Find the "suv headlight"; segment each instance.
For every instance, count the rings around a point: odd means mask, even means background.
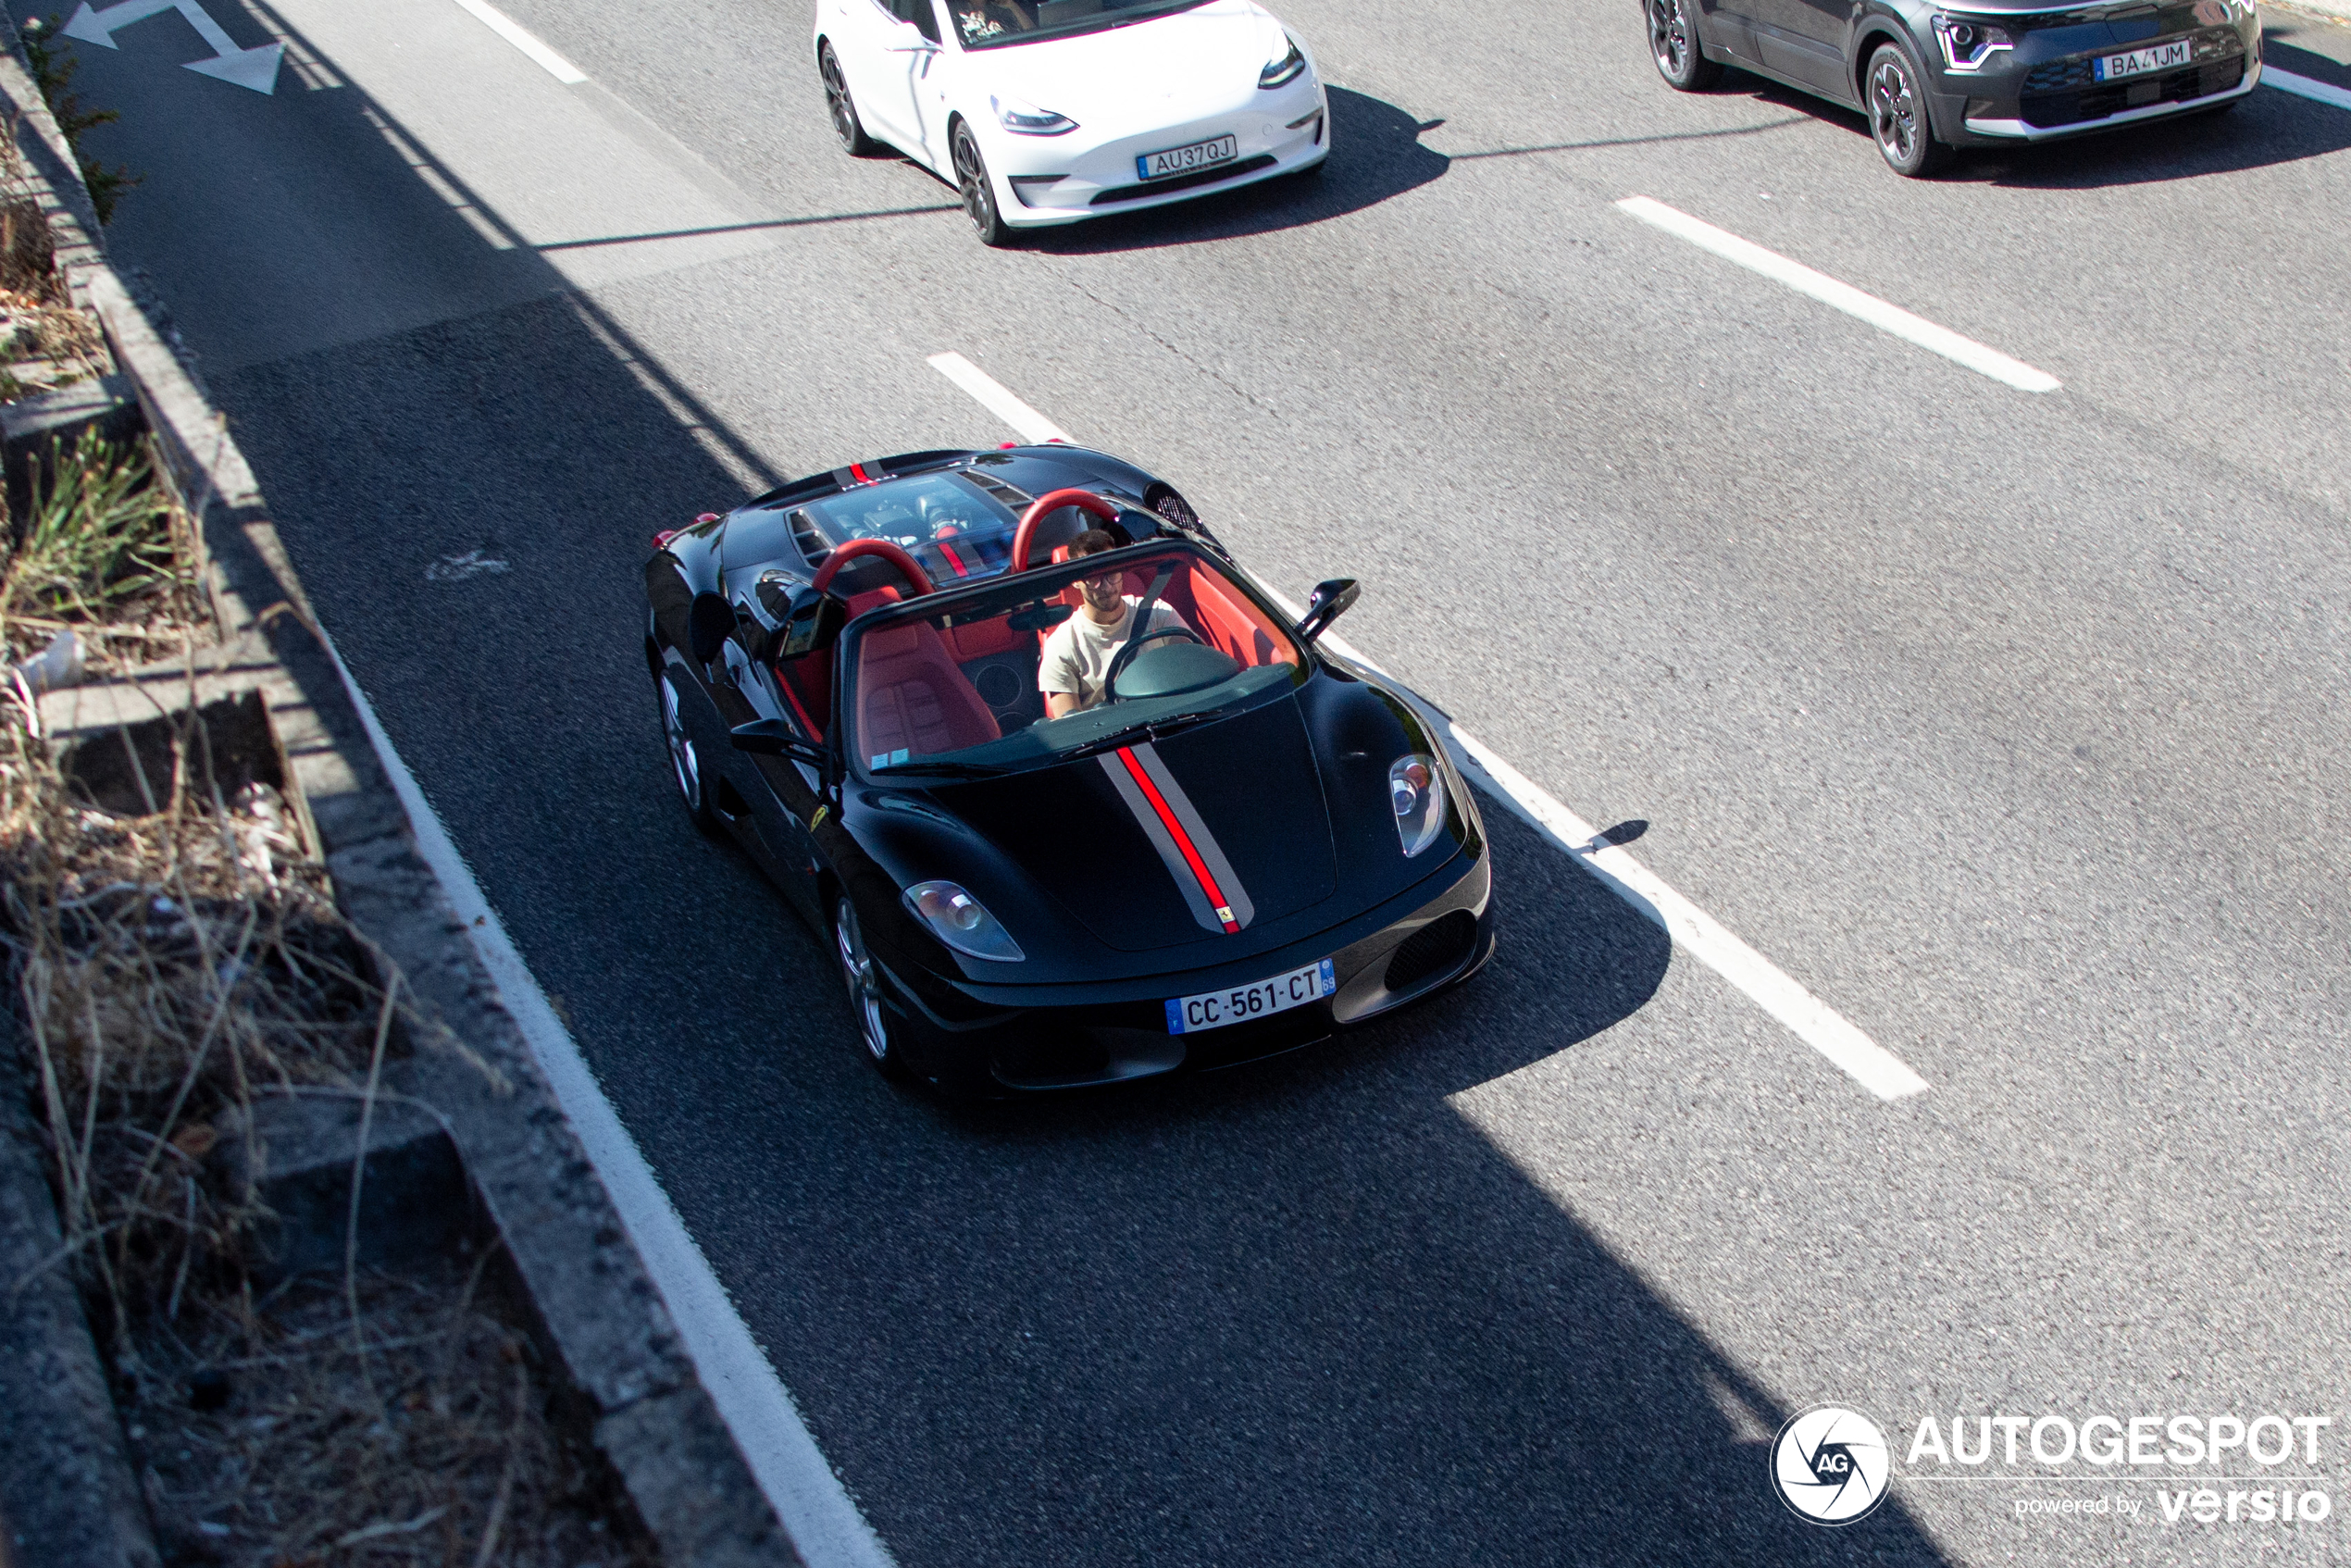
[[[1430,847],[1440,835],[1446,820],[1446,794],[1442,775],[1433,755],[1412,753],[1396,760],[1388,774],[1389,793],[1404,853],[1408,857],[1415,856]]]
[[[1270,61],[1262,68],[1258,85],[1261,90],[1276,89],[1295,80],[1307,68],[1304,57],[1297,44],[1285,34],[1286,53]]]
[[[1061,135],[1077,128],[1076,121],[1057,112],[1040,108],[1019,98],[991,95],[990,106],[1004,129],[1016,134],[1040,136]]]
[[[904,890],[903,903],[948,947],[975,957],[994,962],[1019,962],[1026,955],[992,915],[956,883],[939,880],[919,883]]]
[[[1979,20],[1937,15],[1932,23],[1948,68],[1953,71],[1971,72],[1981,70],[1996,53],[2013,49],[2013,39],[2002,29]]]

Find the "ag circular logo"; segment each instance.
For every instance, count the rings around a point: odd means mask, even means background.
[[[1770,1459],[1773,1484],[1778,1496],[1797,1515],[1818,1524],[1835,1526],[1854,1524],[1877,1509],[1885,1499],[1890,1475],[1890,1454],[1883,1430],[1870,1418],[1840,1406],[1822,1405],[1800,1412],[1785,1423],[1772,1445]]]

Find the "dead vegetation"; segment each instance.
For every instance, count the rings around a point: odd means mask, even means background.
[[[399,977],[339,915],[325,874],[283,799],[266,782],[222,792],[202,721],[180,721],[165,774],[140,778],[140,812],[112,816],[81,801],[30,721],[37,699],[19,678],[0,703],[0,922],[22,1065],[0,1051],[0,1092],[28,1092],[42,1115],[66,1248],[53,1262],[81,1286],[167,1561],[267,1567],[404,1561],[472,1566],[636,1562],[636,1549],[610,1527],[594,1468],[549,1419],[553,1386],[528,1339],[502,1318],[494,1259],[481,1250],[380,1271],[358,1266],[355,1231],[341,1268],[262,1288],[262,1205],[250,1164],[218,1156],[258,1097],[292,1092],[375,1099],[386,1063],[408,1049],[459,1049],[405,1008]],[[63,455],[31,517],[13,519],[0,590],[0,639],[13,653],[59,628],[163,625],[188,640],[200,598],[181,517],[137,456],[87,443]]]

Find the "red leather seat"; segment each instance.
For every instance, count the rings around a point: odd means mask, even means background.
[[[911,758],[951,752],[1000,739],[1001,731],[992,713],[961,672],[941,634],[927,621],[916,620],[869,632],[858,641],[858,749],[868,757],[906,751]]]

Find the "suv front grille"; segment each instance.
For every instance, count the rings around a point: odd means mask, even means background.
[[[2101,120],[2130,107],[2147,107],[2156,104],[2184,102],[2227,91],[2242,82],[2245,67],[2241,54],[2206,65],[2190,66],[2156,77],[2144,77],[2101,85],[2088,91],[2025,96],[2019,111],[2025,123],[2037,128],[2053,128]],[[2158,89],[2154,95],[2135,105],[2130,101],[2131,89],[2151,83]]]

